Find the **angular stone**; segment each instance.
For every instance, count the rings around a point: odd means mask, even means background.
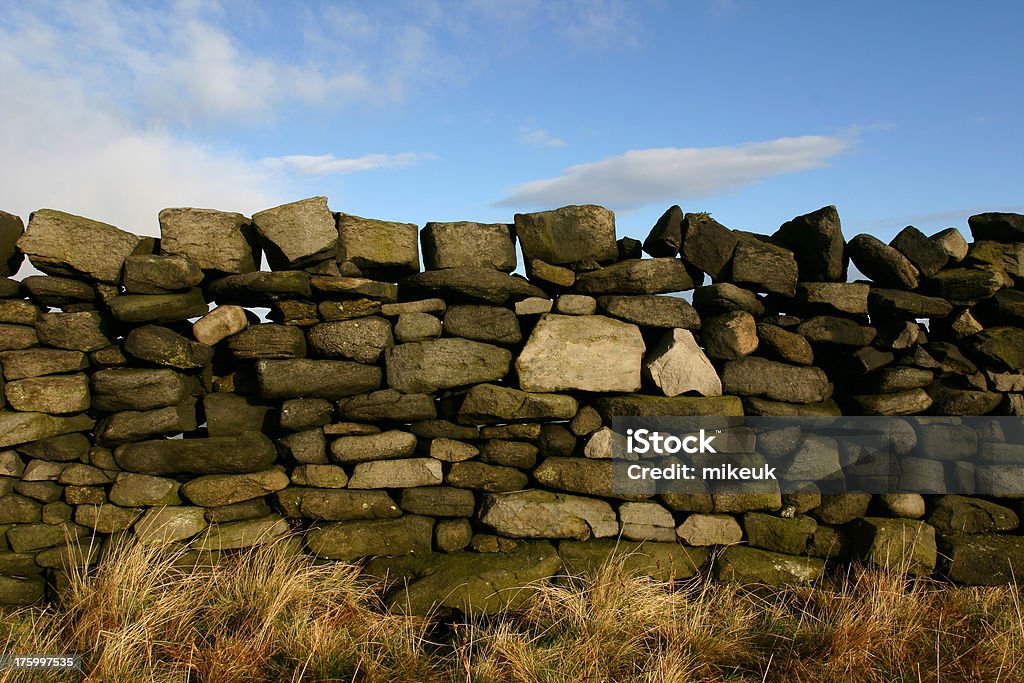
[[[1008,508],[982,499],[951,495],[939,497],[926,521],[941,534],[961,533],[972,534],[1017,530],[1019,523],[1019,517],[1014,511]]]
[[[779,361],[807,365],[813,364],[813,350],[807,340],[800,334],[788,331],[780,327],[763,323],[758,323],[756,329],[760,348],[763,353]]]
[[[161,365],[182,369],[201,368],[212,361],[213,349],[208,345],[190,340],[167,328],[153,325],[148,325],[131,330],[125,339],[124,348],[127,353],[138,359]]]
[[[0,324],[0,351],[21,350],[34,346],[40,342],[36,330],[29,326],[21,325]]]
[[[266,323],[251,326],[231,337],[227,345],[237,359],[259,359],[280,360],[304,357],[307,353],[306,338],[301,329],[293,326]]]
[[[672,542],[676,540],[675,523],[672,513],[657,503],[649,502],[627,502],[619,507],[619,516],[622,526],[622,538],[635,541]]]
[[[95,288],[87,283],[73,279],[51,276],[28,276],[21,282],[30,299],[44,306],[61,307],[71,305],[94,302],[98,296]]]
[[[934,372],[908,366],[896,366],[881,369],[872,373],[865,378],[864,387],[870,391],[880,393],[892,393],[927,387],[934,380]]]
[[[96,438],[100,443],[120,444],[144,440],[155,436],[193,431],[197,428],[195,402],[190,400],[175,406],[160,408],[148,411],[126,411],[114,413],[100,422],[96,429]]]
[[[772,238],[780,244],[793,252],[798,264],[801,280],[813,282],[845,282],[846,278],[845,245],[839,216],[835,206],[830,205],[808,214],[796,217],[782,225]]]
[[[952,305],[944,299],[891,289],[872,288],[869,298],[870,307],[873,315],[877,313],[914,319],[919,318],[943,318],[952,312]]]
[[[907,226],[890,242],[890,246],[896,249],[906,257],[917,269],[922,276],[930,277],[939,271],[948,262],[949,258],[944,249],[913,226]]]
[[[577,413],[573,418],[570,424],[570,430],[577,436],[586,436],[596,431],[601,428],[602,424],[601,415],[590,405],[580,407]]]
[[[410,457],[415,452],[417,441],[415,436],[407,432],[396,430],[390,430],[377,434],[362,436],[350,436],[337,439],[331,442],[330,447],[332,458],[337,462],[343,464],[359,463],[376,460]]]
[[[425,486],[439,485],[444,481],[441,461],[431,458],[412,458],[410,459],[384,460],[371,462],[363,462],[356,465],[348,484],[348,489],[411,488]]]
[[[84,414],[67,417],[57,417],[41,413],[31,412],[18,412],[0,411],[0,448],[39,440],[54,436],[82,431],[88,431],[96,422]]]
[[[758,347],[759,341],[757,336],[755,319],[750,314],[742,311],[732,311],[705,320],[702,327],[701,338],[707,354],[712,357],[728,360],[741,358],[754,352]]]
[[[479,520],[501,535],[513,538],[542,539],[562,538],[584,540],[592,536],[599,538],[618,535],[619,527],[615,513],[607,503],[599,500],[538,490],[530,490],[511,493],[486,495]]]
[[[635,496],[612,494],[612,478],[613,470],[612,463],[609,459],[558,457],[546,457],[541,464],[534,470],[533,475],[538,483],[548,488],[603,497],[614,497],[628,499]]]
[[[811,511],[812,515],[825,524],[836,525],[845,524],[866,515],[871,499],[871,495],[866,493],[849,493],[845,494],[822,494],[820,506]]]
[[[798,267],[793,252],[760,239],[752,235],[740,234],[730,265],[723,276],[726,281],[758,291],[773,293],[791,297],[795,295],[798,273]]]
[[[163,323],[172,322],[205,315],[208,311],[208,305],[200,289],[192,289],[185,293],[163,294],[125,294],[114,297],[109,306],[112,315],[121,322],[136,323],[154,322]]]
[[[653,257],[673,257],[679,254],[683,238],[683,227],[684,215],[679,205],[674,205],[667,210],[654,225],[643,244],[643,250]]]
[[[57,436],[53,436],[20,446],[16,449],[21,453],[36,459],[58,462],[69,462],[77,460],[87,461],[92,457],[99,459],[99,451],[94,451],[90,456],[91,443],[88,437],[80,433],[73,433]]]
[[[940,540],[945,573],[952,580],[961,584],[982,586],[1006,584],[1015,584],[1024,570],[1024,540],[1019,536],[1011,536],[996,534],[952,534],[943,536]]]
[[[379,367],[348,361],[297,359],[283,360],[257,360],[256,367],[261,396],[268,398],[320,398],[336,400],[349,396],[374,391],[380,387],[381,371]]]
[[[425,394],[403,394],[393,389],[386,389],[368,394],[356,396],[339,401],[339,413],[344,419],[362,421],[376,421],[383,420],[405,422],[435,419],[437,415],[433,397]]]
[[[818,524],[813,519],[802,514],[789,519],[758,512],[751,512],[744,515],[744,525],[749,545],[759,548],[789,555],[802,555],[807,554]]]
[[[670,296],[639,295],[637,296],[603,296],[598,299],[599,305],[608,316],[641,326],[668,328],[699,329],[701,324],[700,318],[692,305],[684,299]]]
[[[11,300],[0,300],[0,323],[34,326],[36,323],[40,314],[40,308],[30,301],[13,299]]]
[[[53,414],[81,413],[90,407],[89,381],[85,374],[75,374],[28,378],[7,383],[4,390],[8,404],[15,410],[26,412],[39,412]]]
[[[553,303],[549,298],[532,297],[515,303],[514,311],[517,316],[539,315],[551,312]]]
[[[195,339],[204,344],[211,346],[247,328],[249,324],[244,308],[234,305],[218,306],[202,317],[193,324],[192,328]]]
[[[33,265],[45,273],[73,277],[80,276],[88,279],[115,284],[120,283],[123,263],[140,245],[142,238],[101,222],[49,209],[42,209],[31,213],[25,234],[18,240],[18,246],[29,258]]]
[[[470,424],[488,424],[542,420],[566,420],[575,416],[577,409],[577,401],[571,397],[562,395],[530,393],[489,384],[483,384],[472,387],[467,394],[459,410],[459,420]]]
[[[181,505],[181,500],[178,494],[180,484],[173,479],[123,472],[118,474],[116,479],[110,490],[110,502],[116,505],[124,507],[149,506],[156,507]]]
[[[445,339],[431,341],[401,344],[384,352],[388,385],[404,393],[433,393],[439,390],[497,380],[507,375],[512,356],[508,350],[486,344],[459,338]]]
[[[347,484],[349,478],[340,466],[325,464],[303,464],[295,467],[291,473],[291,483],[297,486],[336,489],[344,488]]]
[[[658,397],[633,394],[634,395],[601,396],[593,404],[605,422],[610,424],[610,420],[614,417],[657,416],[743,416],[742,400],[735,396],[705,397]]]
[[[158,294],[186,290],[198,285],[203,280],[203,273],[196,261],[187,257],[178,255],[162,255],[141,254],[130,256],[125,260],[123,282],[126,292],[136,294]]]
[[[283,429],[298,431],[329,424],[333,414],[333,405],[325,399],[311,398],[298,398],[284,401],[282,405],[279,422]]]
[[[11,493],[0,497],[0,524],[23,524],[40,522],[42,505],[38,502],[15,493]]]
[[[254,250],[255,234],[249,220],[241,214],[208,209],[186,208],[168,208],[160,211],[159,218],[161,233],[160,248],[162,254],[172,254],[185,256],[195,261],[202,270],[228,274],[246,273],[257,270],[259,265],[259,252]]]
[[[244,396],[228,393],[214,393],[203,396],[203,405],[209,436],[231,436],[250,431],[270,431],[273,422],[270,407],[252,402]]]
[[[151,509],[145,512],[139,520],[135,523],[134,530],[136,537],[142,545],[151,545],[160,546],[186,540],[204,531],[209,525],[205,517],[204,508],[184,506],[174,506]]]
[[[681,329],[674,329],[664,335],[658,345],[649,352],[644,363],[644,376],[666,395],[670,397],[693,391],[703,396],[720,396],[722,388],[720,380],[713,366],[695,341],[691,332]]]
[[[111,534],[127,530],[141,516],[142,510],[135,508],[123,508],[110,504],[97,506],[87,505],[79,505],[75,511],[75,522],[102,534]]]
[[[88,368],[89,364],[84,354],[80,352],[54,349],[35,348],[31,349],[7,351],[0,353],[0,363],[3,367],[3,375],[6,380],[15,380],[54,374],[74,372]]]
[[[432,458],[445,462],[459,462],[476,457],[481,452],[474,446],[464,442],[448,438],[436,438],[431,440],[430,445],[429,453]]]
[[[449,486],[491,492],[501,492],[521,490],[527,486],[528,478],[524,473],[514,468],[493,465],[472,461],[453,463],[446,478],[446,482]]]
[[[855,320],[836,316],[815,316],[804,321],[798,326],[797,331],[810,342],[842,345],[849,346],[868,346],[877,337],[877,330],[873,327],[858,324]]]
[[[398,286],[389,282],[382,282],[370,279],[358,277],[315,276],[310,279],[310,284],[315,298],[336,299],[341,299],[363,297],[380,301],[384,303],[393,303],[397,301],[398,293]]]
[[[35,330],[40,342],[45,345],[62,349],[86,352],[98,350],[111,344],[112,340],[109,335],[107,323],[99,312],[92,311],[63,313],[46,313],[42,314]]]
[[[1019,328],[1006,326],[1002,327],[991,327],[971,337],[967,341],[969,346],[974,352],[1003,369],[1011,371],[1019,371],[1024,370],[1024,331]]]
[[[512,272],[518,264],[512,236],[507,224],[485,224],[470,222],[428,222],[420,233],[425,269],[430,270],[467,266],[490,268],[505,272]]]
[[[189,384],[184,376],[170,369],[140,369],[114,368],[95,372],[92,376],[92,405],[94,409],[111,412],[123,410],[147,410],[180,404],[189,396],[190,390]]]
[[[922,388],[899,392],[874,395],[864,394],[852,397],[858,407],[865,415],[885,415],[890,416],[919,414],[927,410],[933,403],[932,399]]]
[[[640,368],[645,347],[639,329],[632,325],[601,316],[574,316],[544,315],[535,327],[516,363],[520,386],[525,391],[549,392],[573,389],[588,391],[635,391],[640,388]]]
[[[274,514],[264,517],[214,525],[209,527],[193,541],[193,546],[201,550],[227,550],[250,547],[263,544],[270,543],[289,534],[291,530],[285,520],[278,515]]]
[[[255,228],[261,239],[270,267],[276,271],[302,267],[334,256],[338,245],[338,232],[333,215],[328,208],[326,197],[314,197],[255,213],[252,218]]]
[[[438,338],[442,333],[442,321],[433,315],[425,313],[407,313],[399,316],[394,328],[394,335],[399,343],[426,341]]]
[[[942,270],[928,281],[927,286],[942,298],[957,304],[971,304],[977,300],[991,297],[1006,284],[1006,274],[996,271],[977,268],[962,267]]]
[[[510,299],[517,300],[533,296],[546,297],[545,292],[521,277],[509,275],[490,268],[467,266],[461,266],[440,270],[428,271],[407,277],[401,281],[399,288],[404,298],[413,298],[429,296],[440,296],[449,301],[465,301],[501,305]]]
[[[569,264],[590,259],[603,263],[611,262],[617,259],[618,249],[616,243],[614,215],[611,211],[595,205],[565,206],[557,210],[514,215],[514,230],[519,239],[525,260],[541,259],[553,265]]]
[[[694,284],[684,265],[679,259],[671,258],[637,259],[618,262],[613,265],[578,275],[576,283],[576,292],[594,295],[646,295],[686,291],[694,288]]]
[[[289,486],[290,479],[283,469],[278,467],[258,472],[242,474],[222,474],[201,476],[184,483],[180,491],[183,496],[195,505],[203,507],[213,507],[227,505],[264,496]]]
[[[449,307],[445,313],[443,326],[444,332],[450,336],[461,337],[477,341],[490,342],[505,345],[518,344],[522,339],[518,317],[512,311],[504,307],[472,305],[457,305]]]
[[[968,251],[968,244],[958,229],[954,228],[947,228],[929,236],[946,254],[951,262],[956,263],[961,261],[965,258]]]
[[[754,357],[747,358],[726,363],[721,376],[724,393],[745,396],[760,396],[773,400],[794,403],[812,403],[822,401],[831,395],[831,386],[825,373],[817,367],[794,366]]]
[[[384,351],[394,345],[394,341],[390,322],[384,318],[372,316],[352,320],[323,323],[312,327],[308,333],[310,345],[321,355],[331,358],[346,358],[369,364],[376,363]]]
[[[74,523],[66,523],[58,525],[40,524],[19,524],[9,529],[7,533],[7,540],[12,551],[18,553],[26,553],[45,549],[64,544],[69,540],[80,538],[86,534],[86,528]]]
[[[1019,242],[1024,241],[1024,215],[1013,213],[987,212],[968,217],[968,223],[974,240],[991,240],[1005,242]]]
[[[400,506],[405,512],[438,517],[472,517],[475,509],[475,499],[472,491],[465,489],[445,487],[432,486],[418,488],[404,489],[401,494]]]
[[[591,315],[595,313],[597,308],[597,299],[586,295],[565,294],[558,297],[555,304],[555,312],[566,315]]]
[[[772,586],[795,584],[810,584],[824,574],[825,564],[821,559],[806,557],[798,557],[742,546],[730,546],[718,557],[714,565],[714,577],[720,581],[729,581],[744,584],[760,584]]]
[[[555,287],[566,288],[572,287],[575,283],[576,279],[576,273],[569,268],[552,265],[540,259],[535,259],[527,263],[527,272],[528,278],[532,281],[538,281],[542,285],[547,284]]]
[[[219,304],[236,303],[244,306],[256,303],[268,303],[281,299],[311,296],[310,276],[302,271],[287,271],[265,272],[261,271],[231,275],[212,281],[208,286],[208,292]]]
[[[872,236],[867,234],[859,234],[848,243],[848,252],[851,259],[860,271],[872,280],[882,286],[906,289],[915,289],[918,285],[919,271],[903,254]]]
[[[433,522],[430,518],[412,515],[406,515],[397,519],[326,523],[308,530],[305,538],[307,546],[318,557],[336,560],[349,561],[368,556],[417,554],[430,552],[433,533]]]
[[[765,311],[764,305],[755,293],[732,284],[722,282],[696,288],[693,295],[694,306],[703,316],[740,311],[756,316],[762,316]]]
[[[0,210],[0,277],[8,277],[17,273],[23,260],[23,254],[16,244],[24,231],[24,224],[20,217]]]
[[[925,577],[934,570],[937,559],[936,541],[934,528],[922,522],[904,519],[888,519],[873,517],[866,517],[857,521],[853,533],[855,552],[870,563],[891,569]]]
[[[881,494],[880,499],[881,503],[888,514],[888,516],[900,518],[915,519],[922,517],[925,513],[925,502],[922,495],[915,493],[891,493],[889,494]]]
[[[415,225],[364,218],[339,212],[337,216],[337,226],[339,237],[338,262],[343,273],[393,282],[405,276],[419,272],[419,259],[417,239],[419,228]]]
[[[287,516],[297,518],[303,517],[316,520],[341,521],[377,519],[392,519],[401,516],[402,512],[387,493],[383,491],[356,491],[336,489],[308,488],[310,489],[288,488],[277,493],[278,501]]]
[[[248,433],[236,436],[187,439],[171,439],[147,441],[119,446],[115,451],[115,457],[119,466],[124,470],[148,475],[191,474],[222,474],[256,472],[267,468],[275,461],[277,454],[273,442],[261,433]]]
[[[684,261],[706,273],[716,280],[720,279],[732,257],[738,238],[733,232],[713,219],[708,213],[689,213],[685,215],[682,229],[683,239],[680,251]]]
[[[825,308],[844,313],[859,315],[868,313],[868,298],[871,288],[867,283],[804,282],[798,283],[796,296],[797,300],[812,310]]]

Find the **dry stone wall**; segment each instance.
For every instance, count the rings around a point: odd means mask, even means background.
[[[34,603],[59,589],[69,565],[99,561],[108,538],[126,533],[144,544],[182,547],[193,561],[297,533],[304,551],[332,561],[368,560],[367,572],[397,579],[394,603],[410,610],[514,607],[524,594],[503,589],[562,572],[588,572],[619,546],[637,569],[662,578],[685,578],[701,572],[744,582],[812,581],[829,564],[857,558],[969,583],[999,583],[1024,573],[1024,539],[1018,533],[1018,499],[906,494],[718,494],[618,496],[611,491],[610,420],[624,415],[1023,415],[1024,399],[1024,215],[989,213],[970,217],[971,244],[954,228],[929,236],[909,226],[888,245],[867,234],[845,241],[834,206],[796,217],[770,237],[729,229],[708,215],[669,208],[644,241],[617,239],[613,213],[595,205],[516,215],[513,224],[429,223],[424,227],[333,213],[321,196],[246,215],[179,207],[160,212],[161,238],[140,237],[101,222],[46,209],[22,219],[0,212],[0,603]],[[24,257],[45,274],[13,279]],[[847,282],[850,261],[870,280]],[[526,277],[513,274],[519,240]],[[269,308],[269,323],[253,312]]]

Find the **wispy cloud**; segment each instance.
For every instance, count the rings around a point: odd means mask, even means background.
[[[317,176],[336,174],[346,174],[371,170],[408,167],[425,160],[437,158],[431,154],[406,152],[394,154],[369,154],[354,158],[339,158],[332,154],[316,155],[292,155],[264,158],[260,162],[265,168],[294,172],[302,175]]]
[[[558,177],[531,181],[515,186],[496,205],[517,208],[595,202],[622,208],[628,208],[651,202],[706,197],[734,190],[770,177],[824,166],[828,160],[853,144],[853,137],[836,135],[789,137],[737,145],[699,148],[670,147],[634,150],[597,161],[570,166]]]
[[[551,134],[547,130],[538,128],[521,128],[516,140],[520,143],[536,147],[564,147],[566,144],[564,140]]]

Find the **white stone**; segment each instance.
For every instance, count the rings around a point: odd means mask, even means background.
[[[676,328],[666,333],[647,357],[644,368],[646,376],[669,398],[692,391],[704,396],[722,396],[722,383],[713,365],[697,344],[691,332],[687,330]]]

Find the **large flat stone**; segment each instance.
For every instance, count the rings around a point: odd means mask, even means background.
[[[348,483],[350,489],[412,488],[426,486],[440,485],[443,481],[442,462],[432,458],[409,458],[358,463],[354,468]]]
[[[288,487],[290,479],[281,466],[257,472],[238,474],[216,474],[197,477],[183,484],[179,492],[193,504],[202,507],[214,507],[228,505],[255,498],[259,498]]]
[[[412,299],[439,296],[450,302],[488,303],[501,306],[510,300],[516,301],[531,297],[547,297],[546,292],[521,277],[509,275],[490,268],[470,266],[460,266],[438,270],[428,271],[404,278],[399,284],[399,289],[403,298]]]
[[[893,570],[923,576],[929,575],[935,568],[937,557],[935,528],[923,522],[906,519],[887,519],[875,517],[866,517],[857,521],[852,532],[856,553],[868,562]]]
[[[349,561],[368,556],[421,554],[431,552],[433,522],[430,518],[412,515],[406,515],[394,520],[377,520],[325,523],[311,529],[306,534],[305,541],[310,550],[319,557],[336,560]]]
[[[201,289],[193,289],[185,293],[161,294],[124,294],[114,297],[109,304],[112,315],[121,322],[136,323],[156,322],[160,323],[173,322],[206,315],[209,309]]]
[[[489,384],[482,384],[470,388],[459,410],[459,420],[468,424],[490,424],[572,419],[576,414],[578,406],[577,401],[569,396],[554,394],[531,393]]]
[[[62,349],[86,352],[95,351],[114,343],[108,319],[96,311],[83,311],[79,312],[60,312],[42,313],[35,330],[40,342],[44,345]]]
[[[338,406],[340,416],[348,420],[375,422],[379,421],[410,422],[435,419],[438,415],[433,396],[425,394],[405,394],[393,389],[385,389],[367,394],[359,395],[339,401]]]
[[[684,299],[678,297],[653,295],[638,295],[634,296],[603,296],[597,299],[599,306],[608,316],[640,326],[666,328],[700,329],[701,323],[700,317],[692,305]]]
[[[604,421],[610,424],[610,420],[615,417],[659,416],[674,416],[678,417],[693,416],[724,416],[731,417],[743,415],[743,404],[740,398],[736,396],[702,397],[679,396],[675,397],[662,397],[633,394],[634,395],[602,396],[595,400],[594,405]]]
[[[575,292],[593,295],[646,295],[686,291],[694,288],[694,282],[681,260],[674,258],[658,258],[654,259],[633,259],[619,262],[612,265],[579,275],[576,281]]]
[[[456,305],[448,308],[444,313],[443,330],[447,335],[466,338],[471,340],[506,345],[518,344],[522,339],[519,320],[513,311],[505,307],[476,305]]]
[[[757,291],[779,294],[789,297],[794,296],[798,279],[798,266],[792,251],[775,245],[751,235],[739,233],[740,238],[737,243],[730,264],[721,279]]]
[[[683,241],[680,252],[683,260],[717,280],[721,278],[733,255],[738,239],[735,233],[715,220],[708,213],[687,213],[684,218],[683,228]]]
[[[89,364],[85,354],[78,351],[38,348],[8,351],[0,353],[0,365],[2,365],[4,378],[8,381],[55,374],[76,372],[87,368]]]
[[[286,360],[257,360],[256,367],[261,396],[268,398],[320,398],[335,400],[353,395],[367,393],[380,388],[381,372],[379,367],[349,361],[327,360],[290,359]]]
[[[972,235],[977,240],[990,240],[1006,242],[1019,242],[1024,241],[1024,215],[1015,213],[987,212],[968,217],[968,222]]]
[[[394,282],[405,276],[419,272],[419,257],[417,241],[418,229],[417,225],[364,218],[339,212],[337,216],[337,227],[339,235],[338,263],[344,274]],[[355,268],[350,273],[346,268]]]
[[[149,475],[196,474],[225,474],[255,472],[267,469],[276,459],[277,453],[272,441],[261,433],[252,432],[236,436],[189,439],[170,439],[147,441],[123,445],[115,449],[115,458],[119,466],[126,471]]]
[[[717,580],[724,581],[731,581],[743,584],[764,584],[769,585],[810,584],[824,573],[825,561],[816,558],[792,556],[743,546],[730,546],[715,560],[714,573]]]
[[[480,514],[480,521],[494,529],[498,534],[512,538],[545,539],[566,539],[585,540],[591,537],[610,537],[618,534],[619,527],[615,513],[606,501],[539,490],[528,490],[486,495]]]
[[[915,289],[919,282],[919,271],[903,254],[871,235],[859,234],[849,241],[848,250],[850,258],[860,271],[873,281],[882,286],[903,289]]]
[[[203,278],[203,273],[195,261],[185,256],[141,254],[129,256],[126,260],[124,267],[123,283],[127,293],[144,294],[157,294],[187,290],[200,284]]]
[[[745,396],[758,396],[777,401],[793,403],[817,403],[830,397],[831,386],[826,375],[821,369],[814,367],[790,365],[755,357],[749,357],[730,362],[725,365],[721,376],[724,393]]]
[[[614,213],[602,207],[593,205],[572,205],[554,210],[514,215],[515,231],[521,245],[524,257],[528,261],[538,258],[552,265],[570,264],[585,260],[594,260],[600,263],[612,262],[617,258],[618,252],[616,241]]]
[[[11,408],[20,411],[59,414],[80,413],[90,408],[89,381],[87,375],[79,373],[71,375],[58,375],[23,379],[7,383],[3,390]]]
[[[187,256],[197,263],[201,269],[226,274],[248,273],[258,269],[260,259],[258,250],[254,250],[255,234],[250,221],[241,214],[208,209],[188,208],[168,208],[160,211],[159,218],[161,232],[160,253]]]
[[[338,245],[338,234],[333,214],[329,210],[326,197],[313,197],[262,211],[253,215],[252,219],[265,251],[271,268],[275,270],[283,270],[302,267],[334,256]]]
[[[328,358],[346,358],[362,363],[372,364],[377,362],[384,351],[394,345],[391,323],[385,318],[373,316],[349,320],[323,323],[312,327],[307,333],[310,345],[321,355]]]
[[[12,412],[0,410],[0,447],[12,446],[70,433],[89,431],[96,421],[84,414],[65,417],[58,417],[36,412]]]
[[[125,339],[124,350],[133,357],[156,364],[181,369],[192,369],[201,368],[210,363],[213,357],[213,349],[208,345],[191,340],[167,328],[154,325],[147,325],[131,330]]]
[[[445,338],[431,341],[401,344],[387,350],[384,354],[388,385],[404,393],[432,393],[445,389],[498,380],[508,374],[512,354],[506,349],[461,338]]]
[[[640,389],[640,370],[645,347],[640,331],[636,326],[602,316],[575,316],[545,315],[540,319],[516,362],[520,386],[523,390],[538,392],[554,392],[573,389],[598,392],[611,391],[631,392]]]
[[[464,266],[492,268],[504,272],[510,272],[516,268],[517,260],[513,240],[507,224],[485,224],[470,222],[428,222],[420,233],[425,269],[432,270]]]
[[[113,368],[94,372],[91,379],[92,389],[92,407],[98,410],[113,412],[125,410],[148,410],[181,404],[190,394],[191,386],[185,376],[168,368],[156,369]]]
[[[33,265],[44,273],[74,277],[78,276],[97,281],[115,284],[120,282],[125,259],[139,248],[142,238],[105,223],[49,209],[42,209],[32,213],[25,233],[18,241],[18,246],[29,258]]]
[[[943,559],[943,569],[949,578],[959,583],[970,585],[993,585],[1018,583],[1024,570],[1024,537],[995,534],[952,534],[942,536],[940,540]]]

